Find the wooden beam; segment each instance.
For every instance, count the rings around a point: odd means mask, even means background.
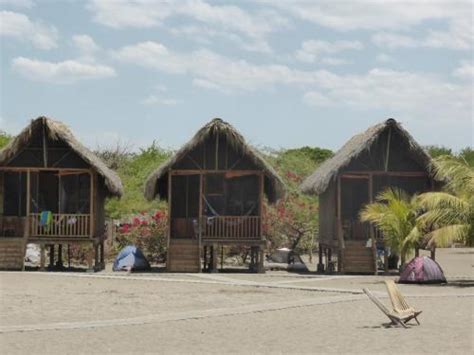
[[[264,174],[265,173],[261,172],[259,178],[259,215],[260,219],[259,224],[259,233],[261,237],[262,240],[263,238],[263,233],[262,229],[263,221],[264,215],[263,217],[264,189]]]
[[[258,175],[262,172],[259,170],[231,170],[213,169],[215,170],[209,169],[188,169],[190,170],[182,169],[177,169],[175,170],[170,170],[170,174],[173,175],[185,175],[208,174],[228,174],[232,176],[256,175]]]
[[[43,164],[45,168],[48,166],[48,165],[47,145],[46,128],[44,121],[42,126],[43,136],[42,134],[43,142]]]
[[[415,171],[411,172],[405,171],[398,171],[400,172],[394,171],[379,171],[374,170],[374,171],[369,170],[367,171],[350,171],[344,172],[344,175],[365,175],[370,174],[374,175],[391,176],[413,177],[428,177],[428,173],[426,172]]]
[[[91,217],[89,222],[90,226],[89,236],[92,238],[94,235],[95,215],[94,202],[95,198],[95,194],[94,173],[90,171],[90,206],[89,213]]]
[[[389,171],[388,170],[388,166],[389,162],[390,150],[391,136],[392,130],[390,126],[387,141],[387,145],[386,152],[384,168],[385,172]]]
[[[30,171],[27,171],[27,188],[26,215],[26,228],[25,226],[26,237],[28,238],[30,234],[31,219],[30,215],[31,211],[31,182]]]
[[[82,173],[84,174],[93,171],[93,169],[81,168],[55,168],[33,167],[10,167],[2,166],[4,167],[0,167],[0,171],[15,172],[28,172],[26,171],[34,172],[51,171],[55,171],[62,172],[62,174],[65,174],[69,172],[72,174],[73,173]]]

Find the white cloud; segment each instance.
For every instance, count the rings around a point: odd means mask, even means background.
[[[64,84],[78,82],[76,81],[95,79],[107,78],[116,76],[115,70],[109,66],[88,64],[73,60],[68,60],[60,62],[51,62],[43,61],[21,57],[17,57],[12,60],[12,68],[21,75],[29,80],[43,82]]]
[[[471,4],[469,0],[458,0],[454,3],[448,0],[430,1],[386,1],[360,0],[350,3],[343,1],[324,0],[318,1],[309,0],[289,1],[278,1],[266,0],[265,2],[282,10],[286,13],[307,21],[326,27],[341,31],[345,31],[362,29],[367,30],[394,30],[405,29],[419,24],[426,20],[439,19],[455,20],[459,18],[470,18]]]
[[[436,117],[437,120],[449,122],[456,120],[464,120],[472,115],[471,97],[474,89],[469,85],[461,85],[445,82],[436,76],[431,76],[424,74],[396,71],[383,69],[372,69],[365,75],[334,75],[328,80],[319,82],[318,88],[307,92],[304,97],[304,102],[315,107],[332,105],[347,106],[353,109],[369,110],[382,109],[388,113],[412,119],[424,119]]]
[[[386,1],[360,0],[351,2],[327,0],[315,1],[311,0],[289,1],[277,1],[265,0],[265,2],[296,18],[338,31],[366,30],[375,31],[404,32],[404,34],[393,34],[401,38],[391,38],[392,45],[399,45],[405,47],[414,47],[413,41],[418,45],[435,48],[464,49],[472,48],[473,29],[472,22],[472,2],[468,0],[457,0],[453,2],[448,0],[426,1]],[[416,26],[424,25],[424,33],[420,33],[420,27],[417,28],[417,37],[423,39],[413,39],[409,32]],[[430,29],[433,23],[445,25],[446,30]]]
[[[391,49],[404,48],[416,48],[420,47],[449,49],[456,50],[470,50],[473,46],[473,37],[472,23],[462,20],[460,20],[455,22],[448,31],[435,31],[431,30],[421,38],[415,38],[409,35],[390,32],[381,32],[377,33],[372,36],[372,41],[375,45]]]
[[[348,41],[344,40],[332,42],[330,42],[319,40],[308,40],[303,42],[301,48],[296,53],[296,58],[301,61],[311,63],[315,62],[323,55],[329,54],[333,54],[348,50],[361,50],[363,47],[362,43],[358,41]]]
[[[0,11],[0,36],[10,37],[25,41],[30,41],[36,48],[47,50],[57,47],[58,34],[56,29],[52,26],[49,26],[37,21],[31,21],[26,15],[19,13],[8,11]]]
[[[211,38],[216,38],[230,39],[245,50],[263,52],[270,52],[271,49],[265,37],[269,34],[288,27],[288,21],[274,10],[256,11],[246,11],[235,5],[213,5],[201,0],[164,1],[142,0],[131,1],[125,0],[110,1],[106,0],[91,0],[86,7],[93,15],[96,22],[114,28],[148,28],[160,26],[176,35],[185,35],[192,39],[200,41],[207,41]],[[195,22],[188,25],[175,27],[163,26],[164,21],[173,17],[181,20],[185,18]]]
[[[112,53],[112,56],[121,61],[172,74],[187,74],[192,76],[194,85],[207,88],[219,89],[224,92],[237,91],[251,91],[262,88],[267,88],[275,84],[302,83],[314,82],[321,73],[316,72],[310,73],[293,70],[283,65],[256,65],[243,60],[235,60],[222,56],[211,51],[202,49],[189,53],[183,53],[171,51],[160,43],[148,41],[124,47]]]
[[[91,55],[98,51],[100,48],[96,43],[93,38],[87,35],[83,34],[81,35],[74,35],[72,38],[73,43],[75,47],[77,47],[81,54],[86,55]]]
[[[170,106],[174,106],[180,103],[180,101],[175,99],[168,98],[164,98],[156,95],[149,95],[148,97],[141,101],[141,104],[146,105],[157,105]]]
[[[375,68],[364,74],[356,75],[343,75],[324,70],[308,71],[296,70],[283,65],[258,65],[242,60],[231,59],[207,50],[202,50],[186,53],[172,51],[161,44],[153,42],[145,42],[125,47],[113,53],[118,60],[175,75],[188,75],[196,87],[220,91],[224,93],[243,92],[272,88],[276,86],[288,86],[304,92],[303,101],[310,106],[321,107],[336,106],[364,110],[383,110],[397,116],[413,119],[423,119],[434,117],[438,120],[464,120],[472,115],[471,98],[473,87],[464,83],[459,84],[445,81],[438,76],[424,73],[416,73]]]
[[[462,62],[461,66],[457,68],[453,71],[453,75],[460,78],[465,79],[471,80],[471,83],[473,79],[474,81],[474,66],[472,62]]]
[[[386,63],[391,62],[393,61],[393,57],[385,53],[380,53],[376,55],[376,61],[382,63]]]
[[[419,41],[416,40],[409,36],[393,33],[381,32],[373,35],[371,39],[374,44],[381,47],[386,47],[390,49],[403,48],[414,48],[420,45]]]

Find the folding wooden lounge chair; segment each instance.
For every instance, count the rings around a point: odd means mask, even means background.
[[[377,306],[391,321],[393,325],[400,325],[407,329],[407,327],[405,324],[408,320],[413,319],[414,315],[412,311],[406,312],[398,312],[394,310],[390,311],[383,303],[372,294],[368,289],[364,288],[363,291],[368,296],[370,300],[374,302]]]
[[[416,310],[407,303],[404,297],[398,288],[393,280],[386,280],[385,282],[386,286],[393,308],[395,312],[409,312],[413,313],[413,317],[410,319],[415,319],[419,326],[421,324],[416,317],[423,312]],[[406,322],[410,320],[409,318]]]

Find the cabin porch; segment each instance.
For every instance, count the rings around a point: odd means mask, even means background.
[[[70,245],[82,245],[90,247],[90,260],[96,259],[95,266],[89,261],[89,269],[104,267],[103,244],[103,238],[97,220],[96,196],[97,192],[97,175],[89,169],[18,168],[0,167],[0,253],[6,259],[5,263],[0,263],[0,268],[9,269],[23,268],[23,261],[26,245],[30,243],[38,244],[41,249],[41,259],[40,268],[45,269],[45,250],[49,248],[50,266],[63,266],[63,249],[68,250]],[[19,246],[13,251],[13,245]]]

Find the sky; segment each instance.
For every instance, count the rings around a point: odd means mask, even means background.
[[[178,1],[122,0],[0,0],[0,129],[13,134],[18,133],[33,118],[44,115],[66,122],[78,137],[91,148],[112,146],[120,142],[138,149],[155,141],[166,148],[179,148],[203,125],[214,117],[220,117],[234,125],[250,143],[260,147],[291,148],[307,145],[337,150],[349,137],[391,116],[401,122],[422,145],[445,145],[455,150],[474,145],[473,100],[473,4],[469,1],[337,1],[287,1],[283,0],[237,1],[183,0]]]

